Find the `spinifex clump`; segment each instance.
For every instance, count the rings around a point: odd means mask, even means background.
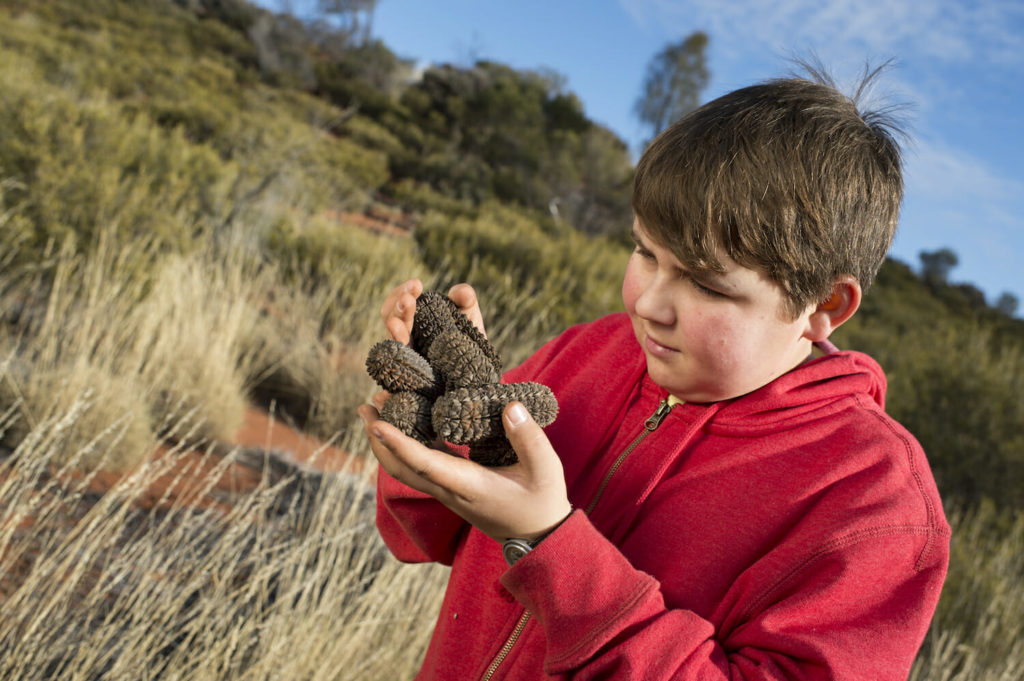
[[[366,362],[368,374],[383,388],[392,393],[381,411],[381,418],[426,445],[440,438],[453,444],[469,444],[469,458],[485,466],[505,466],[519,460],[504,434],[501,418],[505,406],[513,401],[521,401],[538,424],[545,426],[553,422],[557,414],[557,402],[549,387],[533,382],[501,384],[501,361],[493,347],[451,300],[439,293],[425,292],[417,300],[410,347],[392,340],[380,342],[371,349]]]

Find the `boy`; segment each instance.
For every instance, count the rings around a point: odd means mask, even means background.
[[[638,163],[633,196],[635,249],[626,268],[622,290],[625,312],[567,330],[505,376],[506,382],[532,380],[549,385],[560,402],[559,418],[544,431],[515,403],[505,409],[504,425],[521,463],[494,470],[421,446],[379,419],[374,407],[359,408],[379,462],[378,528],[393,553],[403,561],[436,561],[453,566],[444,602],[419,679],[905,679],[927,629],[945,576],[950,531],[927,463],[917,441],[883,412],[885,379],[878,365],[861,353],[836,351],[827,337],[855,313],[893,238],[902,191],[900,152],[880,117],[860,114],[854,103],[822,82],[789,78],[744,88],[711,102],[664,131]],[[421,284],[414,280],[391,292],[382,311],[391,336],[406,342]],[[461,284],[448,294],[482,328],[473,289]]]

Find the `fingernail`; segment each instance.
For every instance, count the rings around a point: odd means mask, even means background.
[[[405,311],[405,307],[400,299],[396,304],[396,308],[399,313],[403,313]]]
[[[384,440],[383,433],[379,428],[375,426],[375,427],[371,428],[371,434],[377,439],[383,442]]]
[[[528,417],[528,414],[526,410],[521,404],[515,403],[507,410],[507,418],[510,425],[514,427],[520,425],[526,421]]]

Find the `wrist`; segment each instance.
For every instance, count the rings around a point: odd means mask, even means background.
[[[566,506],[558,520],[538,531],[532,531],[532,533],[520,533],[514,536],[515,539],[519,539],[528,542],[540,543],[540,541],[555,531],[564,522],[565,522],[575,509],[566,501]],[[513,539],[512,536],[507,539]]]
[[[531,538],[518,537],[508,538],[502,543],[502,553],[507,563],[511,566],[517,561],[535,548],[546,538],[557,530],[572,514],[574,510],[571,506],[568,513],[552,526],[539,534]]]
[[[571,515],[575,509],[570,505],[566,513],[555,523],[539,533],[532,535],[521,537],[535,546],[561,526]]]

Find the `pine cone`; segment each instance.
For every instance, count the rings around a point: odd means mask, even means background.
[[[368,372],[381,387],[392,393],[381,411],[381,418],[397,427],[408,436],[428,445],[440,437],[454,444],[469,444],[469,455],[472,460],[487,466],[513,465],[518,459],[505,434],[501,419],[504,408],[512,401],[521,401],[539,425],[545,426],[554,421],[559,406],[550,388],[536,383],[501,384],[501,361],[493,347],[451,300],[439,293],[424,292],[417,301],[410,347],[394,341],[384,341],[372,347],[366,362]]]
[[[378,343],[371,348],[366,361],[366,367],[369,375],[387,392],[414,391],[432,397],[442,392],[441,383],[428,361],[406,345],[394,340],[386,340]]]
[[[557,403],[550,389],[538,383],[527,382],[503,385],[497,384],[450,390],[436,400],[433,407],[432,422],[438,436],[454,444],[466,444],[505,437],[501,419],[504,408],[513,401],[520,401],[539,425],[546,426],[552,422],[557,414]]]
[[[511,465],[518,462],[518,457],[504,433],[500,438],[475,442],[469,446],[469,459],[479,464],[490,467],[498,467]]]
[[[404,391],[393,393],[381,408],[381,418],[385,421],[392,424],[408,436],[413,438],[424,444],[429,445],[437,439],[431,420],[432,412],[432,403],[431,399],[415,392]]]
[[[421,354],[426,355],[434,341],[444,332],[453,328],[461,331],[480,347],[492,362],[499,375],[503,367],[500,357],[486,338],[459,309],[457,305],[445,295],[437,292],[425,291],[416,300],[416,310],[411,335],[411,347]]]
[[[446,389],[494,384],[500,382],[500,371],[479,345],[458,329],[453,328],[443,332],[433,341],[428,354],[428,362],[442,377]]]

